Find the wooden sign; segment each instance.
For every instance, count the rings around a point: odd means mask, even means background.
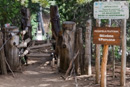
[[[93,34],[93,43],[96,44],[112,45],[120,45],[120,28],[118,27],[96,27],[95,29],[94,27]]]

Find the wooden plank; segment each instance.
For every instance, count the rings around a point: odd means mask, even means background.
[[[46,53],[54,53],[56,51],[54,50],[41,50],[37,49],[36,50],[32,50],[28,51],[31,53],[35,53],[41,51],[39,52]]]
[[[35,45],[44,44],[47,42],[44,40],[38,40],[40,41],[36,40],[33,40],[34,43],[35,41]]]
[[[28,38],[26,40],[22,42],[16,47],[21,48],[27,47],[27,45],[31,40],[32,39]]]
[[[50,43],[46,44],[40,45],[37,45],[29,48],[31,49],[42,48],[43,47],[52,46],[52,44]]]
[[[26,57],[49,57],[50,55],[51,54],[39,53],[31,53],[26,55],[28,56]]]
[[[98,28],[94,28],[93,33],[93,43],[96,44],[100,44],[113,45],[120,45],[120,28],[116,27],[115,28],[111,27],[96,27]]]

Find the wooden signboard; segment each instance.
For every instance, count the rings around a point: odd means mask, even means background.
[[[93,34],[93,43],[96,44],[112,45],[120,45],[120,28],[118,27],[96,27],[95,29],[94,27]]]

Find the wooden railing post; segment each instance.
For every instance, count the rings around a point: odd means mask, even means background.
[[[3,44],[3,34],[4,33],[0,32],[0,47],[2,47],[4,48],[0,48],[0,63],[1,69],[0,67],[2,74],[6,74],[5,75],[7,74],[7,70],[5,60],[6,57],[5,56],[4,47],[2,46]]]
[[[91,75],[92,74],[91,67],[91,35],[92,25],[92,21],[93,20],[89,19],[86,24],[86,28],[85,39],[85,72],[87,75]]]

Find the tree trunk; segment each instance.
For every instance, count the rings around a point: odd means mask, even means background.
[[[91,70],[91,35],[92,25],[91,21],[92,22],[90,18],[87,22],[86,29],[86,31],[85,36],[86,34],[85,39],[85,72],[87,75],[91,75],[92,71]]]
[[[5,75],[7,74],[7,70],[6,67],[5,58],[4,47],[0,49],[0,65],[2,74],[6,74]],[[0,33],[0,47],[2,47],[3,43],[3,35],[1,31]]]
[[[8,40],[7,44],[5,46],[5,54],[8,62],[10,66],[13,71],[16,71],[19,66],[19,49],[14,45],[18,45],[19,43],[19,36],[16,34],[20,31],[19,30],[18,28],[14,26],[9,26],[11,27],[5,28],[5,38],[4,36],[5,41]],[[13,36],[11,37],[7,35],[11,34],[8,32],[11,32]]]
[[[42,13],[42,6],[40,6],[40,10],[39,15],[40,13],[39,17],[40,15],[40,20],[41,24],[42,34],[45,34],[44,23]]]
[[[24,7],[21,9],[21,16],[22,14],[21,23],[21,29],[26,32],[25,35],[22,35],[22,39],[24,40],[28,38],[31,38],[32,40],[32,33],[31,35],[32,30],[31,25],[31,20],[30,16],[31,18],[30,14],[30,10],[28,8]]]
[[[52,28],[52,34],[56,36],[58,36],[58,34],[60,31],[60,18],[58,10],[58,6],[51,6],[50,9],[50,15]]]
[[[74,49],[75,41],[75,36],[76,26],[75,22],[65,21],[67,22],[64,22],[62,26],[63,28],[63,32],[62,41],[59,52],[60,52],[60,70],[64,72],[68,69],[69,64],[72,59],[74,55],[74,51],[75,47]]]
[[[50,9],[50,15],[52,30],[52,39],[56,40],[56,43],[53,43],[53,47],[55,51],[55,55],[58,57],[57,61],[58,59],[58,63],[57,64],[59,69],[60,65],[60,64],[64,64],[62,63],[60,63],[60,57],[62,53],[61,49],[63,48],[61,47],[62,41],[62,32],[60,28],[60,18],[58,8],[58,6],[51,6]]]

